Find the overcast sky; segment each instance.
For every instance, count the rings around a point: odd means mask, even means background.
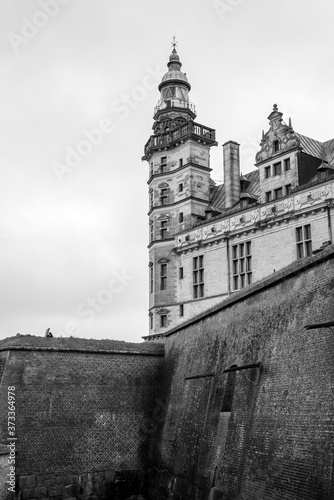
[[[148,166],[141,160],[144,145],[151,134],[153,109],[159,98],[157,86],[166,68],[174,32],[178,41],[178,52],[192,87],[190,98],[197,106],[197,122],[216,129],[219,145],[212,153],[212,178],[222,181],[221,143],[232,138],[241,144],[241,168],[244,173],[254,170],[254,160],[262,129],[268,129],[267,118],[276,102],[287,122],[289,115],[296,131],[322,141],[334,137],[333,89],[334,3],[330,0],[171,0],[1,0],[0,24],[1,28],[0,103],[1,140],[0,227],[1,339],[19,333],[43,335],[48,326],[55,335],[140,341],[148,332],[148,185]]]

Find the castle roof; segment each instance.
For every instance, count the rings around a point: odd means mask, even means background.
[[[246,194],[248,198],[257,200],[260,193],[260,186],[259,171],[255,170],[242,176],[242,180],[246,181],[245,186],[243,190],[243,194]],[[210,204],[215,210],[220,212],[223,214],[229,212],[225,207],[225,188],[224,184],[213,187],[211,193]],[[240,201],[232,208],[237,210],[237,209],[241,208]]]

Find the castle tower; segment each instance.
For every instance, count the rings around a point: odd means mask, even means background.
[[[194,223],[205,219],[205,210],[208,205],[210,194],[210,147],[216,144],[214,130],[195,122],[196,111],[188,96],[191,87],[186,75],[181,70],[182,65],[176,50],[176,44],[174,38],[173,49],[167,65],[168,69],[159,86],[160,98],[154,111],[153,133],[146,144],[143,159],[149,163],[149,246],[149,320],[150,326],[148,340],[161,338],[166,331],[179,323],[183,316],[182,305],[177,302],[176,283],[182,273],[182,269],[174,251],[176,234],[192,227]]]

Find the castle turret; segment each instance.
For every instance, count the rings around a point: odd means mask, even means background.
[[[167,64],[168,70],[159,85],[160,98],[154,110],[153,133],[146,144],[143,159],[148,161],[149,167],[149,254],[150,298],[149,305],[150,327],[149,339],[160,337],[168,329],[176,325],[182,312],[181,304],[177,303],[176,287],[179,271],[174,253],[176,234],[192,227],[195,222],[205,219],[205,210],[208,205],[210,193],[210,147],[216,144],[214,130],[195,122],[196,115],[195,106],[189,99],[189,93],[191,86],[185,73],[181,70],[182,64],[176,50],[176,44],[174,40],[172,53]]]

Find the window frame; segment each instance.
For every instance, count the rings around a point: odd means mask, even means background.
[[[243,242],[232,245],[232,269],[233,291],[237,291],[240,290],[246,286],[252,284],[252,245],[251,239]]]
[[[312,239],[311,224],[304,224],[306,225],[299,226],[295,228],[296,240],[296,246],[297,260],[304,258],[310,257],[312,254]]]
[[[282,162],[280,161],[281,162],[277,162],[273,164],[273,175],[276,176],[281,175],[282,173]]]
[[[160,265],[160,291],[164,291],[167,290],[167,264],[165,263],[161,264]]]
[[[204,254],[193,257],[193,299],[199,299],[205,297],[204,282]]]

